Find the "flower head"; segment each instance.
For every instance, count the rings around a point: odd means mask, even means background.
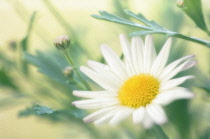
[[[65,35],[60,35],[62,36],[57,37],[54,42],[54,46],[55,45],[57,49],[61,50],[65,50],[69,47],[70,43],[70,41],[69,37]]]
[[[154,46],[151,34],[146,36],[145,45],[140,37],[133,37],[131,44],[128,41],[124,35],[120,35],[120,40],[124,56],[124,62],[106,45],[102,45],[101,48],[102,53],[108,65],[106,65],[93,61],[88,61],[87,65],[91,68],[89,68],[82,66],[80,70],[102,87],[104,88],[104,91],[74,91],[73,94],[80,97],[89,98],[88,100],[83,100],[72,102],[77,107],[83,109],[101,109],[84,118],[84,122],[93,122],[97,124],[103,123],[105,121],[109,121],[110,124],[116,124],[131,115],[134,123],[141,123],[146,128],[151,127],[154,123],[158,124],[162,124],[166,122],[167,118],[162,106],[162,105],[166,105],[175,100],[180,99],[188,99],[194,96],[190,91],[183,87],[177,87],[188,79],[194,78],[192,76],[188,76],[172,79],[177,73],[190,68],[195,65],[196,62],[191,59],[195,56],[193,55],[186,56],[175,61],[166,66],[171,46],[171,38],[168,39],[162,48],[159,54],[157,56]]]

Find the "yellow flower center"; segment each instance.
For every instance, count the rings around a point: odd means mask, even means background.
[[[119,91],[119,95],[118,97],[122,105],[134,108],[137,108],[141,106],[146,106],[146,105],[151,103],[154,98],[155,98],[159,91],[160,82],[154,77],[148,74],[139,74],[141,75],[136,75],[128,79],[122,86]]]

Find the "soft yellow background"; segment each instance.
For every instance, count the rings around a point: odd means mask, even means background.
[[[65,17],[70,25],[76,30],[85,29],[87,34],[80,34],[83,42],[87,40],[88,44],[87,49],[95,49],[96,55],[100,55],[99,48],[98,46],[103,43],[111,44],[111,47],[119,45],[118,34],[121,33],[120,28],[116,25],[102,21],[100,21],[90,17],[90,14],[95,14],[100,10],[113,11],[113,7],[111,4],[112,0],[52,0],[53,3]],[[14,40],[19,41],[24,37],[30,17],[30,14],[34,11],[38,11],[38,17],[35,23],[34,30],[38,30],[40,34],[40,28],[45,28],[48,32],[44,32],[46,40],[53,42],[53,39],[65,32],[56,21],[49,11],[44,5],[42,0],[0,0],[0,47],[5,47],[0,50],[7,50],[8,43]],[[72,130],[75,128],[69,128],[73,125],[66,125],[47,122],[39,118],[32,117],[26,118],[18,118],[16,113],[31,104],[27,101],[17,106],[0,109],[0,139],[46,139],[44,138],[53,139],[63,139],[71,137],[74,138],[84,138],[84,135],[80,135],[77,130]],[[170,1],[166,0],[129,0],[129,6],[133,12],[142,12],[148,19],[153,19],[161,23],[163,26],[170,27],[167,23],[167,21],[162,21],[159,15],[164,9],[166,5]],[[185,16],[187,25],[187,28],[183,27],[182,33],[193,36],[200,34],[205,39],[209,39],[203,32],[196,28],[194,24],[189,18]],[[197,53],[198,61],[202,61],[209,52],[205,47],[197,47],[198,44],[190,43],[189,53]],[[30,51],[33,53],[35,49],[41,49],[45,50],[48,46],[38,38],[35,32],[33,31]],[[16,11],[17,4],[21,4],[26,8],[27,12],[25,15],[18,15]],[[209,0],[203,0],[205,10],[209,11]],[[199,62],[198,66],[205,67],[206,63]],[[183,14],[181,10],[177,8],[176,10],[178,14]],[[170,3],[174,3],[176,6],[176,0],[171,0]],[[113,49],[117,49],[120,47],[116,47]]]

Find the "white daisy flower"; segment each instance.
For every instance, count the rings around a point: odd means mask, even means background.
[[[133,37],[131,44],[128,41],[124,35],[120,35],[120,39],[125,61],[124,63],[114,51],[106,45],[102,45],[101,48],[102,53],[108,65],[107,65],[93,61],[88,61],[87,65],[91,68],[81,66],[80,70],[99,85],[105,89],[105,91],[74,91],[73,94],[80,97],[89,98],[88,100],[83,100],[72,102],[77,107],[83,109],[101,109],[84,118],[85,123],[93,122],[99,124],[109,120],[110,124],[114,125],[131,115],[134,123],[141,123],[146,128],[150,128],[154,123],[160,125],[166,122],[167,118],[162,106],[162,105],[166,105],[175,100],[180,99],[188,99],[194,96],[190,91],[183,87],[177,87],[188,79],[194,78],[192,76],[188,76],[172,79],[177,73],[190,68],[197,63],[191,59],[195,57],[192,55],[186,56],[175,61],[166,66],[171,46],[171,37],[167,40],[159,54],[157,56],[154,46],[151,34],[146,36],[145,45],[140,37]]]

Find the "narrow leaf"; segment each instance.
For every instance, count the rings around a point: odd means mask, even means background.
[[[45,106],[36,106],[35,108],[34,106],[34,110],[38,113],[36,114],[41,114],[39,115],[44,114],[51,114],[55,111]]]
[[[65,58],[61,55],[57,53],[53,53],[48,51],[47,53],[42,53],[44,52],[37,51],[37,52],[36,56],[30,55],[32,54],[25,53],[24,57],[26,61],[30,62],[32,64],[37,67],[38,67],[38,71],[42,73],[47,76],[53,80],[70,88],[71,89],[76,89],[76,86],[69,83],[69,78],[65,76],[64,71],[65,68],[69,66],[69,65]]]
[[[104,20],[117,23],[131,26],[136,27],[138,27],[142,29],[149,30],[151,29],[147,27],[139,24],[137,23],[135,23],[131,21],[124,19],[115,15],[109,13],[105,11],[99,11],[99,14],[101,15],[91,15],[92,17],[102,20]]]
[[[32,30],[36,15],[36,12],[34,12],[31,17],[30,20],[28,27],[27,32],[25,36],[20,43],[21,47],[18,52],[19,52],[19,61],[22,72],[26,75],[28,74],[28,67],[27,62],[23,60],[23,53],[27,51],[29,46],[29,41],[31,34]]]
[[[131,33],[131,36],[141,36],[149,34],[165,34],[163,32],[157,31],[138,31]]]

